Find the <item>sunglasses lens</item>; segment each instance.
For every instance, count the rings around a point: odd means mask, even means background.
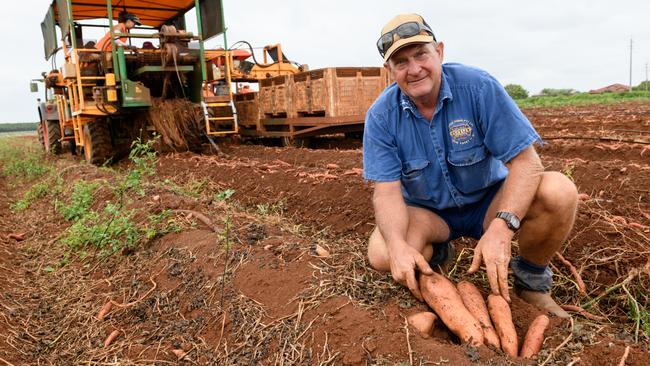
[[[419,34],[421,30],[421,29],[418,23],[414,22],[410,22],[400,25],[396,30],[396,34],[401,38],[406,38],[414,36]]]
[[[385,34],[379,39],[378,44],[378,48],[384,53],[392,46],[393,42],[393,37],[392,33],[389,33]]]

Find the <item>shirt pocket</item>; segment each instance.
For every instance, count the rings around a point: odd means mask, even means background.
[[[403,163],[401,181],[402,185],[408,194],[410,198],[422,200],[428,200],[432,197],[430,184],[429,185],[426,173],[426,168],[430,166],[430,161],[425,159],[413,159],[415,160],[410,160]]]
[[[455,151],[449,151],[447,158],[452,184],[461,192],[467,194],[473,193],[485,188],[489,185],[491,172],[490,158],[488,158],[488,151],[484,145],[478,145],[467,149]]]

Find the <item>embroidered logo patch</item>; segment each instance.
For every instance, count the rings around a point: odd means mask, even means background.
[[[458,119],[449,123],[449,133],[451,137],[453,143],[462,145],[467,143],[473,139],[474,135],[473,123],[465,119]]]

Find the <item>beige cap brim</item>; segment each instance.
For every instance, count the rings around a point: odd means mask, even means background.
[[[387,62],[393,53],[394,53],[403,47],[411,44],[415,44],[430,43],[434,41],[434,38],[429,35],[421,34],[408,38],[400,39],[391,46],[384,56],[384,61]]]

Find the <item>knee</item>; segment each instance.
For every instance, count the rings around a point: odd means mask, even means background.
[[[578,194],[575,184],[565,175],[558,172],[544,172],[535,197],[535,205],[538,209],[546,213],[561,214],[568,214],[573,215],[577,206]]]
[[[368,243],[368,250],[367,255],[370,266],[376,270],[384,272],[390,271],[390,266],[388,252],[386,245],[383,238],[381,234],[377,228],[375,228],[369,238]]]

